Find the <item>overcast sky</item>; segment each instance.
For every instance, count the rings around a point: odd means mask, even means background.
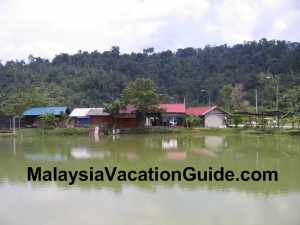
[[[183,47],[203,47],[208,44],[212,45],[241,43],[246,40],[258,40],[264,37],[268,39],[283,39],[291,41],[300,41],[300,0],[0,0],[0,60],[5,61],[12,59],[26,59],[29,54],[42,57],[51,58],[61,52],[76,53],[79,49],[89,51],[96,50],[100,51],[107,50],[114,45],[120,46],[121,52],[141,51],[143,48],[154,47],[156,51],[168,49],[174,50]]]

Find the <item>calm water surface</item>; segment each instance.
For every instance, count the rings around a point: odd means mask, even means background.
[[[279,225],[285,224],[294,225],[300,225],[300,137],[274,136],[204,136],[196,135],[136,135],[100,138],[98,141],[90,137],[36,137],[0,138],[0,225],[108,225],[112,224],[145,225],[193,224],[214,225],[260,225],[264,224]],[[87,170],[91,166],[100,169],[104,166],[117,166],[125,170],[142,169],[158,166],[162,169],[179,169],[188,166],[193,166],[198,169],[206,169],[210,166],[215,167],[223,166],[236,172],[256,169],[263,170],[270,169],[279,171],[279,182],[170,182],[78,182],[71,186],[62,182],[40,182],[30,183],[26,181],[27,166],[40,166],[44,169],[51,169],[55,166],[61,169],[72,170]]]

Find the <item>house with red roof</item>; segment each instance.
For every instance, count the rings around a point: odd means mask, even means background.
[[[181,126],[184,124],[184,120],[186,115],[186,108],[185,104],[179,103],[175,103],[177,104],[161,104],[160,103],[159,108],[161,111],[161,121],[162,125],[167,126]]]
[[[211,128],[225,128],[226,126],[226,117],[227,113],[218,107],[216,106],[201,106],[197,107],[191,107],[186,109],[186,114],[192,116],[196,116],[201,118],[202,124],[204,127]]]
[[[205,106],[185,108],[187,106],[183,103],[174,103],[166,104],[164,103],[159,105],[159,110],[155,112],[147,112],[146,117],[145,126],[185,126],[185,117],[188,115],[200,117],[203,122],[202,124],[204,127],[208,127],[217,128],[226,127],[226,112],[216,106]],[[116,117],[116,127],[120,129],[129,128],[134,128],[138,127],[137,114],[137,109],[134,105],[130,104],[125,107],[126,108],[121,109]]]
[[[184,124],[184,120],[186,115],[186,109],[185,104],[161,104],[160,103],[158,112],[148,112],[146,116],[145,126],[180,126]],[[118,115],[117,116],[117,127],[122,129],[123,128],[135,128],[138,126],[137,117],[137,111],[136,107],[132,104],[128,104],[125,108],[120,110]]]

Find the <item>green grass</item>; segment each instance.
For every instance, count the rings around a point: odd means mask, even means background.
[[[176,131],[183,132],[198,133],[202,134],[215,135],[228,135],[232,134],[245,135],[295,135],[293,136],[299,135],[300,137],[300,129],[288,129],[268,128],[221,128],[223,129],[213,128],[174,128],[178,130]]]
[[[121,129],[121,133],[126,134],[144,134],[161,133],[171,133],[175,132],[174,130],[167,127],[166,128],[158,127],[160,128],[154,127],[152,128],[141,128],[125,129]]]
[[[0,137],[10,137],[15,135],[12,133],[0,133]]]
[[[21,129],[17,130],[17,135],[22,135],[26,136],[39,135],[43,136],[44,135],[54,135],[61,136],[59,135],[67,136],[84,135],[88,135],[89,133],[89,129],[87,128],[57,128],[51,129],[33,128],[27,128],[25,129]]]
[[[146,128],[130,129],[122,130],[121,134],[122,133],[127,134],[136,134],[165,133],[179,133],[190,134],[194,133],[206,135],[285,135],[300,136],[300,129],[286,129],[268,128],[262,129],[264,128],[224,128],[220,129],[216,128],[189,128],[179,127],[177,128]],[[54,129],[28,128],[26,129],[21,129],[17,130],[17,135],[30,136],[46,135],[49,136],[54,135],[61,136],[65,136],[88,135],[91,129],[87,128],[56,128]],[[12,136],[12,133],[4,133],[0,135],[0,137],[8,136]]]

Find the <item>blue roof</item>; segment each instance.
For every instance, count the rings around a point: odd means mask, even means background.
[[[55,114],[53,115],[57,116],[63,113],[66,113],[68,108],[66,107],[33,107],[35,108],[30,108],[25,111],[22,115],[25,116],[38,116],[46,114]]]

